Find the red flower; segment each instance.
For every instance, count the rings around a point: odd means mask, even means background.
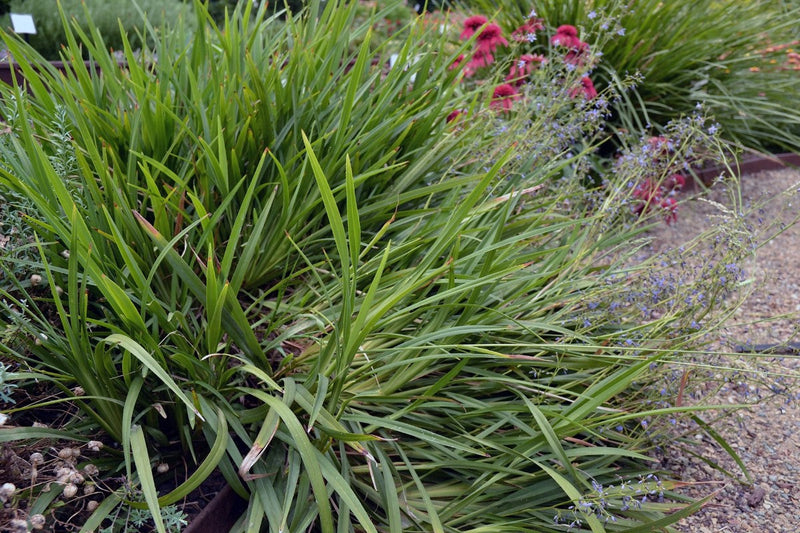
[[[578,31],[574,26],[568,25],[563,25],[558,27],[555,35],[551,39],[551,44],[559,46],[563,46],[571,48],[576,47],[581,42],[578,38]]]
[[[508,42],[502,35],[502,29],[496,23],[490,23],[484,27],[477,37],[477,41],[478,49],[485,52],[493,52],[498,45],[508,46]]]
[[[453,111],[447,116],[446,121],[448,123],[457,119],[458,117],[462,112],[461,110],[457,109]]]
[[[512,34],[512,39],[519,42],[531,42],[535,37],[535,33],[545,28],[544,27],[542,19],[534,18],[530,19],[524,24],[516,29]]]
[[[494,62],[494,58],[492,54],[488,51],[478,49],[476,53],[469,63],[466,70],[467,76],[471,76],[474,72],[474,70],[479,68],[488,66]]]
[[[562,25],[557,28],[556,33],[567,36],[576,37],[578,36],[578,31],[576,27],[571,25]]]
[[[668,197],[663,199],[660,203],[660,207],[665,210],[665,220],[667,224],[670,224],[677,221],[677,211],[678,207],[677,203],[675,199],[671,197]]]
[[[487,23],[486,17],[479,15],[475,15],[467,18],[464,22],[464,28],[460,36],[460,40],[466,40],[472,37],[478,29],[479,29]]]
[[[595,98],[598,94],[593,84],[592,80],[588,77],[583,77],[580,81],[580,86],[573,87],[569,92],[569,95],[571,98],[575,98],[582,94],[588,100]]]
[[[649,211],[653,208],[660,208],[664,211],[666,224],[671,224],[677,220],[678,203],[673,196],[668,193],[681,188],[685,183],[685,177],[680,174],[673,174],[666,179],[660,184],[649,178],[645,179],[634,188],[632,196],[640,201],[634,205],[633,210],[635,214],[640,215]],[[666,139],[662,137],[654,137],[649,140],[650,144],[662,143],[666,144]]]
[[[527,77],[543,63],[547,60],[542,55],[524,54],[510,67],[510,72],[506,78],[507,81],[518,86],[522,84]]]
[[[666,156],[670,152],[671,152],[669,139],[663,136],[656,136],[650,137],[647,141],[647,143],[654,156],[658,157],[662,156]]]
[[[648,178],[636,186],[633,191],[633,196],[638,199],[642,200],[645,204],[649,204],[660,201],[661,199],[660,189],[657,183]]]
[[[680,190],[685,186],[686,182],[686,178],[681,174],[676,173],[671,175],[666,179],[664,181],[662,186],[669,191]]]
[[[501,84],[494,89],[490,106],[496,108],[501,108],[506,111],[510,111],[513,105],[514,100],[519,99],[520,95],[512,85],[508,84]]]
[[[463,54],[459,54],[453,62],[448,68],[448,70],[453,70],[459,68],[459,67],[464,59],[464,55]]]
[[[551,39],[551,44],[570,49],[563,60],[568,63],[574,65],[583,65],[584,60],[589,51],[589,45],[578,38],[578,31],[574,26],[568,25],[563,25],[558,27],[556,33]]]
[[[647,142],[652,148],[657,149],[661,149],[667,145],[668,141],[667,137],[661,136],[655,136],[648,138]]]
[[[589,52],[589,44],[576,39],[565,56],[564,60],[566,63],[578,66],[583,66],[585,58]]]

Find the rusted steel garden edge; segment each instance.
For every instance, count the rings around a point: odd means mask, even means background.
[[[247,503],[227,484],[208,504],[202,511],[191,520],[187,527],[183,529],[183,533],[228,533],[247,508]]]
[[[792,153],[782,153],[773,155],[757,154],[749,154],[742,157],[738,165],[731,165],[730,169],[738,173],[739,176],[763,171],[776,170],[792,167],[800,167],[800,154]],[[728,167],[720,166],[714,166],[695,170],[695,174],[698,180],[707,186],[712,184],[715,179],[721,174],[727,173],[729,171]],[[689,180],[689,185],[693,184],[693,180]]]
[[[756,353],[782,355],[795,355],[800,354],[800,343],[794,342],[789,342],[785,343],[757,344],[742,344],[734,347],[735,352],[740,353]]]

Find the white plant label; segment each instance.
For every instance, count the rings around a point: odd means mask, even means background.
[[[32,14],[21,14],[9,13],[13,29],[14,32],[18,34],[35,34],[37,33]]]

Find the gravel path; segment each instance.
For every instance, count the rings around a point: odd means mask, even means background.
[[[749,480],[721,446],[699,430],[686,425],[681,429],[695,457],[676,445],[664,451],[662,467],[675,473],[676,478],[693,483],[682,492],[696,498],[712,496],[701,511],[679,523],[678,530],[687,533],[748,532],[768,532],[783,533],[800,531],[800,417],[799,392],[800,360],[795,356],[732,356],[731,363],[747,370],[732,376],[730,382],[714,393],[711,400],[720,405],[758,402],[718,421],[714,427],[741,458],[750,474]],[[736,342],[769,343],[789,341],[800,342],[798,319],[800,312],[800,226],[793,221],[800,215],[800,170],[780,170],[742,176],[742,206],[746,209],[760,205],[749,218],[760,235],[757,242],[766,243],[759,249],[750,273],[755,280],[750,297],[727,323],[726,330],[716,344],[717,349],[730,351]],[[677,224],[657,228],[654,232],[655,250],[675,248],[713,222],[712,214],[720,208],[711,203],[695,200],[682,207]],[[732,203],[716,188],[709,197],[729,207]],[[733,477],[726,475],[699,457],[707,459],[732,473]],[[700,415],[707,421],[714,417],[714,411]]]

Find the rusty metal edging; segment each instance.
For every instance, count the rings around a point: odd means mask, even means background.
[[[212,499],[202,511],[191,520],[187,527],[183,529],[183,533],[228,533],[247,508],[247,502],[240,497],[228,484],[223,489]]]
[[[731,165],[730,169],[738,173],[738,176],[760,172],[795,167],[800,167],[800,154],[792,153],[783,153],[774,155],[758,154],[750,154],[743,156],[737,165]],[[716,166],[712,167],[704,168],[694,171],[697,177],[703,184],[710,185],[720,175],[729,171],[728,167],[722,166]],[[689,180],[690,184],[693,180]]]

